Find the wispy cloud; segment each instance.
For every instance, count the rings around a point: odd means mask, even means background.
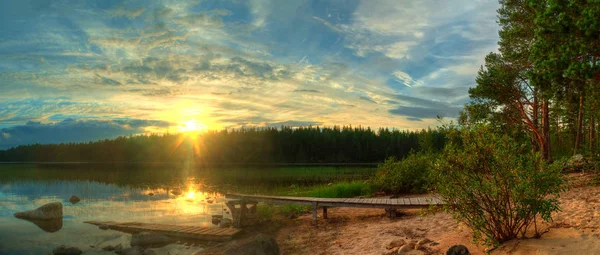
[[[152,131],[171,129],[190,119],[200,120],[211,128],[291,124],[343,125],[348,124],[378,127],[420,128],[435,124],[434,116],[456,117],[461,104],[469,100],[466,94],[486,53],[496,50],[497,30],[495,11],[498,6],[496,1],[377,1],[358,0],[341,3],[334,1],[285,1],[263,0],[241,1],[99,1],[66,3],[35,0],[28,4],[17,1],[0,2],[0,85],[0,128],[26,126],[28,121],[40,121],[40,127],[53,129],[71,124],[61,122],[74,118],[80,123],[114,125],[114,136],[126,125],[114,119],[160,120],[172,125],[152,127]],[[123,131],[144,132],[145,128],[140,126]],[[3,132],[2,136],[15,137],[13,133]]]

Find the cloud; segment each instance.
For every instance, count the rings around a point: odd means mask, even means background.
[[[437,116],[453,118],[457,118],[462,107],[438,108],[415,107],[411,106],[401,106],[387,111],[391,114],[410,117],[411,120],[432,119],[436,118]]]
[[[308,121],[303,121],[289,120],[287,121],[277,122],[269,123],[265,126],[270,127],[279,127],[283,126],[294,127],[303,127],[314,126],[318,126],[323,124],[322,122]]]
[[[67,119],[54,123],[45,123],[30,121],[24,125],[20,125],[4,128],[0,130],[3,135],[0,141],[0,149],[5,149],[20,145],[39,143],[44,144],[51,143],[84,142],[112,138],[120,136],[140,134],[145,132],[145,128],[152,127],[167,127],[171,124],[165,121],[151,120],[127,119],[105,120],[84,120]]]
[[[292,92],[304,93],[302,92],[307,93],[321,93],[321,91],[313,89],[297,89]]]

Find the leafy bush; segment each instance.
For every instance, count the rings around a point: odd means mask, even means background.
[[[426,191],[431,183],[430,178],[430,171],[434,158],[434,154],[417,153],[413,153],[402,160],[398,160],[392,157],[388,159],[382,164],[378,166],[378,170],[375,179],[376,186],[383,191],[396,194],[401,193],[422,193]]]
[[[448,142],[441,158],[432,172],[436,180],[436,190],[445,200],[447,210],[473,230],[474,241],[483,241],[485,245],[495,245],[511,239],[524,237],[532,225],[535,229],[535,235],[539,236],[536,219],[540,217],[546,221],[551,220],[551,213],[559,210],[557,198],[565,185],[561,173],[561,162],[551,166],[547,165],[540,159],[539,154],[533,153],[527,141],[522,142],[515,140],[510,135],[494,133],[487,125],[451,127],[444,127],[448,132]]]

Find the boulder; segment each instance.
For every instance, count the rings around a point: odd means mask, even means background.
[[[392,241],[391,241],[386,245],[386,249],[391,249],[396,247],[397,248],[402,246],[406,244],[406,241],[403,239],[396,239]]]
[[[143,251],[140,247],[136,246],[135,247],[127,248],[120,250],[119,252],[115,251],[115,253],[122,255],[143,255]]]
[[[142,247],[162,247],[172,242],[171,241],[168,237],[167,237],[163,235],[149,232],[140,232],[142,233],[135,234],[133,235],[130,243],[131,247],[139,246]]]
[[[113,249],[115,253],[120,254],[122,252],[123,248],[122,244],[119,244],[113,247],[115,248]]]
[[[577,155],[573,155],[567,162],[567,167],[572,169],[576,169],[584,167],[588,162],[587,161],[581,154],[575,154]]]
[[[446,255],[470,255],[470,253],[466,246],[460,245],[454,245],[447,250]]]
[[[78,197],[74,195],[72,195],[69,200],[71,203],[72,204],[78,204],[76,203],[80,202],[81,199]]]
[[[148,192],[148,196],[154,196],[154,193],[150,192],[149,194]]]
[[[235,246],[225,251],[223,255],[279,255],[280,253],[279,246],[274,238],[263,234],[259,234],[250,241],[240,245]]]
[[[65,245],[61,245],[61,246],[53,250],[53,255],[79,255],[83,253],[79,248],[75,247],[66,247]]]
[[[142,255],[156,255],[159,254],[155,251],[151,249],[148,249],[144,251]]]
[[[179,189],[175,189],[171,191],[171,194],[178,196],[182,194],[183,192]]]
[[[115,250],[115,247],[111,245],[108,245],[102,248],[102,249],[106,251],[111,251]]]
[[[59,202],[52,203],[46,204],[36,209],[23,212],[18,212],[14,214],[15,217],[25,219],[31,219],[48,220],[62,218],[63,216],[63,205]]]
[[[398,251],[397,255],[398,254],[400,255],[405,254],[409,252],[413,249],[413,245],[411,244],[406,244],[402,246],[398,249]]]

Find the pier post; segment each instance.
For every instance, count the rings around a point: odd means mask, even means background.
[[[322,209],[323,209],[323,219],[328,219],[327,212],[327,207],[324,206]]]
[[[318,206],[317,202],[312,202],[312,208],[313,212],[312,217],[312,224],[315,226],[317,226],[317,206]]]

